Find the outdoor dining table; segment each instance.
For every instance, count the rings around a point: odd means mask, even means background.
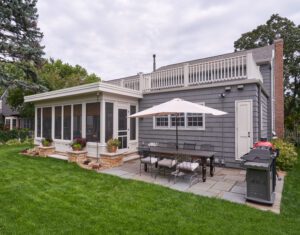
[[[212,176],[213,178],[214,172],[214,165],[213,167],[214,162],[214,158],[215,152],[211,151],[194,150],[184,149],[178,149],[159,147],[150,147],[150,153],[154,154],[158,154],[167,155],[171,157],[184,156],[189,156],[193,159],[197,159],[201,160],[202,166],[202,179],[204,183],[206,180],[206,174],[207,160],[209,157],[210,161],[210,176]]]

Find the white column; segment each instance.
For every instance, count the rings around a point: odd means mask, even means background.
[[[83,103],[82,106],[82,138],[86,138],[86,103]]]
[[[144,83],[144,79],[143,74],[141,71],[139,74],[139,89],[142,93],[143,91],[145,86]]]
[[[51,126],[51,138],[54,139],[55,137],[55,132],[54,134],[55,128],[55,106],[52,106],[52,110],[51,115],[52,115],[51,120],[52,121]]]
[[[100,142],[101,144],[105,144],[105,100],[103,99],[103,95],[102,95],[100,103]]]

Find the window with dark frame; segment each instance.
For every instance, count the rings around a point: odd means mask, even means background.
[[[75,104],[77,105],[73,105],[73,139],[77,138],[81,138],[82,136],[82,104]]]
[[[177,115],[177,123],[178,127],[184,127],[185,125],[185,114],[183,113],[181,113]],[[176,115],[171,115],[171,125],[172,127],[176,127]]]
[[[86,106],[86,140],[89,142],[100,142],[100,102],[96,102],[94,103],[87,103]]]
[[[71,105],[66,105],[68,106],[63,106],[63,139],[66,140],[71,140]]]
[[[130,118],[130,140],[136,140],[136,118]],[[136,106],[131,105],[130,108],[130,115],[135,114],[136,112]]]
[[[61,106],[57,106],[56,108],[55,106],[55,131],[54,138],[57,139],[61,139],[62,137],[62,133],[61,135],[62,131],[62,108]]]
[[[105,142],[106,142],[113,137],[113,110],[114,104],[109,102],[106,102],[105,105]]]

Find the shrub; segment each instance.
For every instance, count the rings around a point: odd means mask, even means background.
[[[18,140],[20,139],[10,139],[12,140],[8,140],[6,143],[6,145],[11,145],[9,146],[14,145],[18,145],[23,144]]]
[[[50,144],[54,141],[50,138],[44,138],[46,139],[42,139],[42,144],[44,147],[48,147],[52,145]]]
[[[31,145],[31,147],[34,143],[34,140],[32,138],[28,138],[28,136],[22,143],[27,145]]]
[[[9,141],[7,140],[15,139],[19,139],[20,137],[21,141],[23,141],[28,137],[30,136],[30,130],[26,129],[15,129],[11,130],[0,130],[0,142],[6,143],[5,142]]]
[[[275,148],[277,148],[280,150],[279,155],[279,156],[276,160],[277,169],[278,168],[281,170],[288,170],[292,168],[295,164],[297,161],[297,154],[295,146],[291,143],[287,141],[280,139],[276,139],[271,142],[274,144]]]

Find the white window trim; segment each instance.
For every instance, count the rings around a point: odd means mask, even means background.
[[[185,121],[185,126],[178,126],[178,130],[205,130],[205,114],[201,114],[203,115],[203,126],[201,127],[189,127],[187,124],[187,113],[184,113]],[[156,117],[159,117],[157,116],[155,117],[154,115],[153,120],[153,129],[158,130],[175,130],[176,128],[175,126],[171,126],[171,115],[165,115],[168,116],[168,126],[162,127],[164,126],[160,127],[156,126]],[[205,103],[203,102],[197,102],[197,104],[201,105],[205,105]]]

